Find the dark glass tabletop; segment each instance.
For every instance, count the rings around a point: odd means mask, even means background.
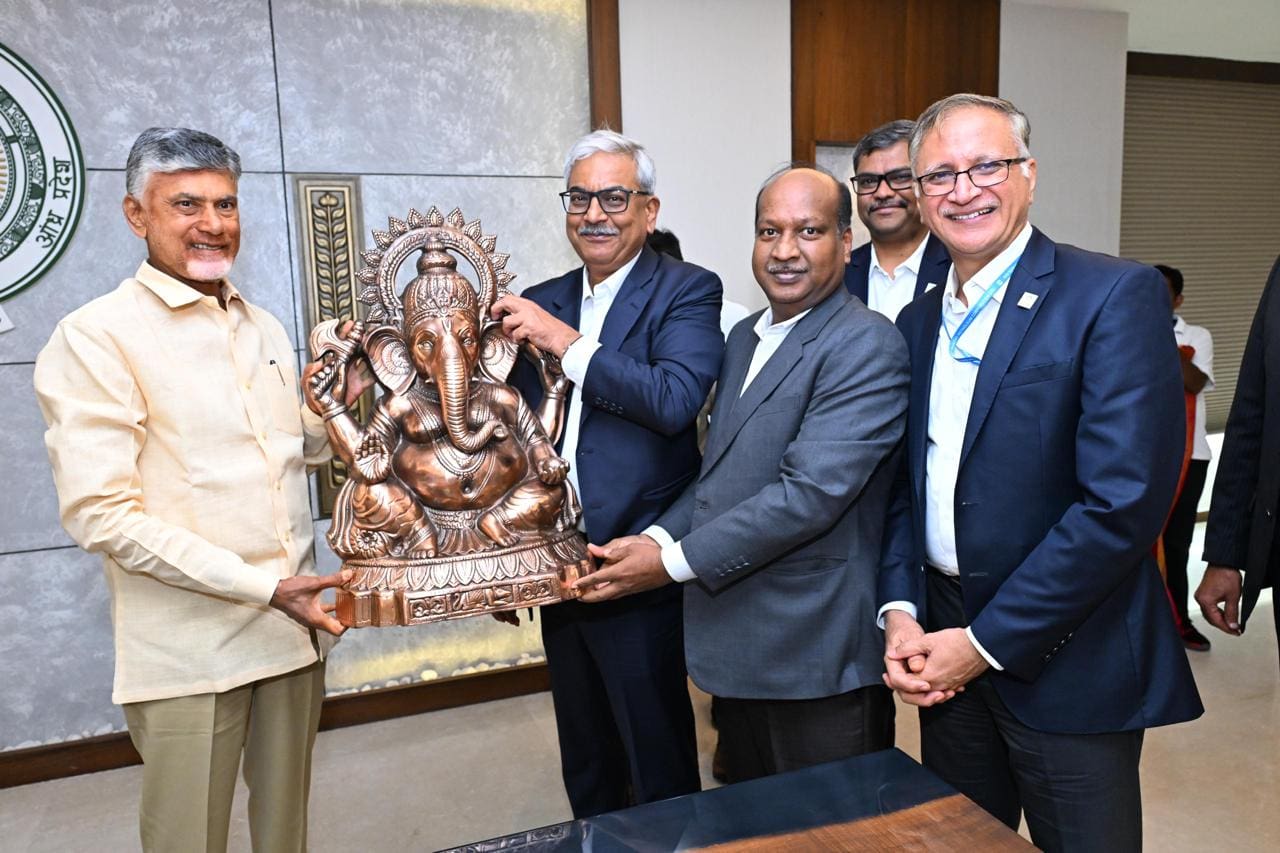
[[[932,773],[896,748],[729,786],[458,847],[452,850],[479,853],[491,851],[591,851],[595,853],[626,851],[667,851],[700,848],[748,839],[789,834],[893,814],[945,798],[960,802],[956,792]],[[976,821],[985,822],[987,816],[965,799],[960,808],[977,811]]]

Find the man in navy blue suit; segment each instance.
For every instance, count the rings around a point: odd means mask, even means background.
[[[924,764],[1013,828],[1024,812],[1034,843],[1047,850],[1140,850],[1141,844],[1140,752],[1145,728],[1193,719],[1203,712],[1151,550],[1173,501],[1183,444],[1184,405],[1167,288],[1155,269],[1055,243],[1027,223],[1037,177],[1026,116],[1006,100],[957,94],[929,106],[919,119],[909,149],[925,224],[946,244],[954,263],[946,283],[904,309],[897,322],[908,344],[912,372],[904,467],[887,531],[879,590],[886,642],[886,682],[919,707]]]
[[[596,544],[646,529],[675,499],[699,469],[696,418],[718,373],[724,348],[719,323],[723,288],[716,274],[649,249],[645,239],[654,229],[659,208],[653,162],[640,144],[603,129],[581,138],[568,153],[565,169],[566,234],[585,266],[498,301],[493,308],[511,337],[559,357],[573,384],[560,454],[571,462],[569,477],[580,495],[587,538]],[[576,818],[697,791],[700,783],[684,656],[681,593],[675,585],[604,605],[566,602],[540,610],[558,730],[565,787]],[[540,398],[540,385],[524,364],[513,380],[534,406]]]
[[[901,118],[870,131],[856,145],[853,155],[854,176],[851,180],[855,194],[857,215],[870,233],[870,241],[852,251],[844,276],[845,287],[873,310],[894,321],[902,308],[929,288],[944,281],[950,266],[950,258],[943,244],[928,232],[920,218],[908,156],[908,140],[916,123]]]

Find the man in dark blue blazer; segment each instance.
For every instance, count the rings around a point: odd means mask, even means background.
[[[1264,587],[1275,586],[1280,567],[1280,537],[1277,533],[1277,517],[1280,513],[1280,257],[1270,272],[1250,331],[1225,432],[1205,538],[1204,558],[1209,564],[1195,597],[1209,623],[1229,634],[1240,635]],[[1277,634],[1280,639],[1280,602],[1272,604]]]
[[[855,195],[857,215],[870,233],[871,241],[853,250],[845,270],[844,281],[846,288],[873,310],[894,321],[904,306],[933,286],[941,285],[950,269],[950,258],[944,245],[928,232],[920,218],[907,151],[908,141],[915,124],[912,120],[899,119],[870,131],[856,145],[853,154],[854,175],[851,181]]]
[[[1026,221],[1036,184],[1026,116],[1005,100],[954,94],[924,111],[910,145],[925,223],[947,246],[955,263],[946,283],[904,309],[897,322],[908,344],[912,371],[904,468],[887,530],[879,592],[886,633],[886,681],[920,708],[924,763],[1012,828],[1024,812],[1034,843],[1047,850],[1140,850],[1141,844],[1140,752],[1144,729],[1197,718],[1203,711],[1151,550],[1173,501],[1184,439],[1184,405],[1167,288],[1155,269],[1054,243]]]
[[[588,541],[599,543],[644,530],[675,500],[700,467],[695,420],[719,371],[724,346],[719,324],[723,288],[716,274],[656,252],[644,245],[659,212],[653,163],[641,145],[610,131],[597,131],[576,142],[566,161],[566,233],[585,266],[498,301],[493,308],[510,336],[558,356],[573,383],[560,453],[571,462],[570,478],[580,497]],[[680,589],[673,587],[605,605],[566,602],[540,610],[557,723],[565,787],[576,818],[699,790],[697,753],[685,666]],[[512,379],[533,406],[539,402],[542,388],[524,363]]]

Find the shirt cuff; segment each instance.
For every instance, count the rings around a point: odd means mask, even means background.
[[[671,536],[665,529],[657,525],[652,525],[642,531],[640,535],[645,535],[651,538],[661,547],[666,547],[673,544],[675,540]]]
[[[965,633],[972,645],[985,660],[990,667],[998,671],[1003,671],[1004,668],[992,657],[978,641],[973,632],[971,627],[965,627]]]
[[[583,337],[578,337],[565,351],[561,359],[562,372],[579,388],[583,386],[591,358],[602,345],[597,341],[590,341]]]
[[[684,583],[696,579],[696,574],[686,561],[680,542],[674,542],[671,544],[663,547],[660,554],[663,565],[671,579],[678,583]]]
[[[899,610],[907,613],[912,619],[916,619],[918,611],[915,605],[908,601],[900,600],[898,601],[891,601],[883,605],[878,611],[876,624],[879,629],[884,630],[885,624],[885,614],[891,610]]]

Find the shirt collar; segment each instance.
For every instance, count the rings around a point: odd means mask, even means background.
[[[135,274],[135,279],[150,290],[170,307],[174,309],[194,304],[206,296],[190,286],[155,268],[144,260]],[[237,289],[225,278],[220,285],[224,303],[242,299]]]
[[[812,310],[812,308],[803,311],[789,319],[778,323],[773,323],[773,315],[772,306],[765,309],[754,325],[753,329],[758,338],[762,339],[767,335],[774,335],[787,332]]]
[[[1175,332],[1184,332],[1187,326],[1186,320],[1177,314],[1173,314],[1173,328]]]
[[[584,265],[582,275],[582,297],[583,303],[589,298],[599,298],[604,297],[611,299],[618,291],[636,264],[640,256],[639,251],[632,259],[592,288],[589,282],[588,271]]]
[[[974,275],[964,286],[967,303],[971,306],[991,284],[1012,264],[1023,254],[1032,234],[1032,226],[1028,222],[1014,240],[998,255]],[[954,299],[958,290],[957,273],[953,263],[947,277],[945,295]],[[992,295],[992,302],[1001,303],[1008,286],[1008,280]]]
[[[914,275],[918,275],[918,271],[922,260],[926,244],[930,234],[926,231],[911,255],[895,268],[895,277],[898,271],[905,269],[909,271]],[[872,241],[870,258],[872,269],[877,269],[888,278],[888,274],[880,264],[877,249]]]

